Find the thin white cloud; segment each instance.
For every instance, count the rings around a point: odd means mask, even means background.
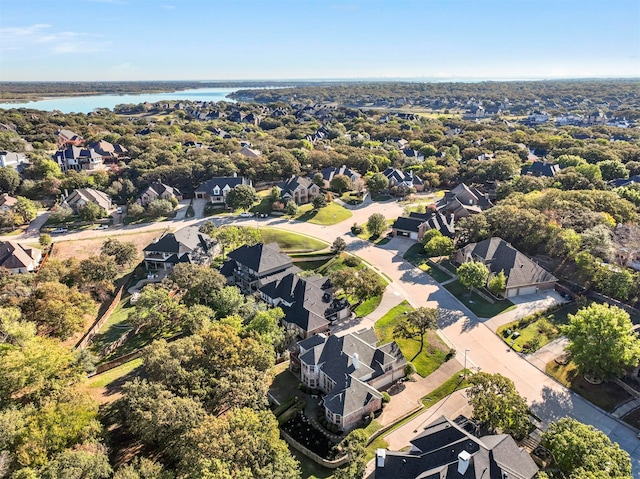
[[[47,51],[54,54],[73,53],[86,53],[107,50],[111,42],[102,40],[102,36],[97,34],[71,31],[54,31],[52,25],[44,24],[36,24],[28,26],[0,28],[0,51],[11,51],[35,49]]]

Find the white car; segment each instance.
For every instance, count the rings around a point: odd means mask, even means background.
[[[107,224],[103,224],[99,225],[94,229],[99,230],[108,229],[109,227],[109,225]]]
[[[239,215],[239,217],[252,217],[253,215],[253,213],[244,211],[246,212],[241,212]]]
[[[68,229],[66,228],[58,227],[51,231],[51,234],[59,234],[68,232]]]
[[[120,207],[117,207],[116,212],[118,214],[122,214],[123,212],[124,211],[122,206],[118,206]]]

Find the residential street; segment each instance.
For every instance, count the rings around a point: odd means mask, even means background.
[[[214,217],[216,224],[232,223],[241,225],[277,227],[319,238],[331,243],[339,235],[347,242],[349,252],[357,255],[393,280],[386,292],[381,307],[368,318],[344,328],[339,334],[370,326],[391,307],[405,299],[415,306],[436,306],[441,309],[440,326],[443,339],[458,351],[457,360],[462,362],[464,351],[468,349],[468,365],[486,372],[503,374],[513,380],[518,390],[528,401],[533,411],[545,424],[565,416],[571,416],[582,422],[594,425],[605,433],[631,455],[634,473],[640,478],[640,442],[633,430],[570,391],[546,375],[540,362],[535,366],[506,346],[493,332],[498,324],[514,318],[517,310],[507,313],[505,317],[488,320],[480,320],[445,289],[441,287],[429,276],[402,259],[402,255],[414,242],[403,238],[395,238],[385,245],[378,247],[353,236],[348,228],[354,223],[363,224],[371,213],[380,212],[392,219],[402,212],[402,205],[396,202],[374,203],[352,210],[354,217],[334,226],[322,226],[279,218],[258,219],[230,217]],[[172,231],[188,225],[202,223],[203,219],[191,219],[140,226],[128,226],[99,231],[87,231],[56,236],[55,241],[114,235],[161,229],[170,224]],[[389,439],[394,448],[406,446],[415,433],[416,428],[433,414],[430,408],[415,420],[391,434]],[[556,299],[539,295],[527,298],[550,303]],[[459,410],[460,392],[451,401],[454,410]],[[33,241],[33,235],[27,239]]]

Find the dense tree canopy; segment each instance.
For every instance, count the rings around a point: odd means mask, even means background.
[[[628,314],[622,309],[604,304],[593,303],[589,307],[581,309],[574,315],[569,315],[569,324],[563,327],[563,332],[570,341],[567,349],[571,354],[572,359],[581,371],[599,379],[606,379],[615,378],[622,374],[627,368],[635,367],[640,360],[640,341],[633,332],[633,327]]]
[[[563,418],[558,421],[551,423],[542,436],[542,444],[551,451],[556,463],[563,473],[571,479],[576,479],[588,477],[606,478],[631,479],[631,464],[629,456],[617,443],[613,443],[605,434],[589,425],[584,424],[572,418]]]

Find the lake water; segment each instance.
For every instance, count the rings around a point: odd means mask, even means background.
[[[101,95],[53,98],[25,103],[0,103],[0,108],[8,109],[15,108],[29,108],[47,111],[59,110],[64,113],[88,113],[97,108],[108,108],[112,110],[117,104],[137,104],[147,102],[186,100],[197,101],[219,101],[236,102],[226,96],[241,88],[201,88],[174,92],[113,95]]]

